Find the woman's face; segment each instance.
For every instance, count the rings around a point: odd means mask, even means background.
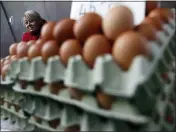
[[[29,20],[25,19],[25,25],[29,32],[34,33],[38,31],[39,31],[41,24],[40,20]]]

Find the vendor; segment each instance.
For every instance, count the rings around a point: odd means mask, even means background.
[[[31,10],[27,11],[24,14],[23,20],[23,24],[24,24],[28,31],[24,33],[23,33],[22,37],[22,41],[26,41],[25,42],[32,40],[37,40],[40,36],[41,29],[42,27],[46,22],[47,21],[43,19],[40,15],[40,14],[35,11]]]

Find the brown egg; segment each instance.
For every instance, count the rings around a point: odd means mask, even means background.
[[[5,60],[4,58],[1,58],[1,64],[3,64]]]
[[[168,16],[170,18],[174,18],[174,15],[170,8],[161,8],[162,13],[163,11],[164,16]]]
[[[11,64],[11,59],[9,59],[11,58],[7,59],[3,62],[3,65],[9,64],[7,65]]]
[[[27,57],[28,53],[29,45],[28,47],[27,43],[23,42],[20,42],[17,46],[17,57],[20,58]]]
[[[133,29],[134,24],[134,20],[133,15],[130,9],[124,6],[118,6],[120,7],[115,7],[111,8],[105,16],[103,20],[102,25],[103,31],[106,37],[111,40],[115,40],[117,36],[118,36],[122,33],[128,30]]]
[[[43,79],[39,79],[34,82],[34,87],[35,91],[40,91],[43,87],[45,85],[45,81],[44,83]],[[24,82],[24,84],[25,84],[25,83]]]
[[[9,70],[9,64],[4,64],[1,69],[2,80],[4,81],[8,70]]]
[[[69,93],[72,99],[81,100],[82,100],[83,96],[84,96],[84,92],[76,88],[71,88],[70,86],[69,91]]]
[[[155,1],[147,0],[146,3],[146,16],[153,10],[159,7],[159,1]]]
[[[43,45],[46,41],[43,39],[38,39],[35,43],[35,45]]]
[[[82,53],[82,49],[81,45],[78,40],[72,39],[68,39],[70,40],[66,40],[61,46],[59,52],[61,59],[61,60],[66,67],[68,62],[68,61],[71,56],[77,55],[81,55]]]
[[[19,112],[20,108],[20,106],[15,104],[12,105],[15,107],[15,111],[18,112]]]
[[[51,21],[49,22],[48,22],[42,27],[41,34],[42,39],[47,40],[45,41],[50,40],[54,39],[53,34],[53,30],[55,26],[56,22]]]
[[[34,116],[35,121],[40,124],[42,121],[42,119],[40,117]]]
[[[63,19],[56,24],[54,28],[53,35],[57,41],[58,44],[60,44],[64,42],[65,40],[69,39],[74,38],[73,28],[75,21],[75,20],[68,18],[64,19]]]
[[[89,13],[87,13],[78,20],[75,22],[74,27],[74,33],[77,39],[82,43],[84,43],[85,40],[90,36],[94,34],[102,32],[101,31],[101,26],[102,20],[101,16],[95,13],[91,12]]]
[[[34,44],[35,44],[36,41],[35,40],[31,40],[27,42],[27,45],[30,46]]]
[[[5,57],[5,60],[9,60],[11,56],[9,55]]]
[[[48,58],[53,56],[58,55],[59,46],[58,45],[56,41],[54,40],[50,40],[46,42],[45,42],[42,47],[41,52],[42,57],[44,62],[47,63]]]
[[[12,55],[10,59],[12,61],[14,61],[18,59],[17,56],[18,55]]]
[[[36,44],[35,44],[31,46],[30,47],[28,50],[28,56],[29,60],[30,60],[36,57],[41,56],[41,51],[42,45]]]
[[[55,94],[57,95],[61,89],[62,90],[64,88],[65,88],[64,84],[60,82],[55,82],[57,83],[53,83],[49,84],[50,93]]]
[[[9,49],[10,56],[11,55],[16,55],[17,51],[16,52],[17,48],[17,43],[15,43],[11,45]]]
[[[170,9],[164,8],[156,8],[158,9],[154,9],[154,10],[150,12],[148,16],[151,17],[156,17],[160,19],[161,21],[165,22],[169,22],[169,18],[173,16],[172,11],[171,13]]]
[[[87,40],[84,45],[83,52],[83,56],[85,61],[88,65],[89,66],[91,67],[89,68],[93,68],[95,61],[97,57],[108,53],[111,53],[111,45],[105,36],[99,34],[95,34],[95,35],[90,36]]]
[[[48,121],[50,127],[54,128],[58,128],[57,127],[60,123],[60,119],[53,119],[55,120]]]
[[[101,108],[106,109],[111,109],[112,105],[112,104],[114,101],[114,97],[107,94],[101,91],[99,91],[98,93],[97,91],[96,97],[98,104]]]
[[[140,55],[149,56],[151,51],[150,50],[147,40],[143,36],[138,33],[131,31],[129,31],[122,34],[122,35],[117,38],[114,44],[113,49],[113,56],[115,60],[118,64],[123,70],[128,70],[130,66],[131,65],[134,58],[138,55]]]
[[[156,40],[157,39],[155,27],[154,29],[153,25],[149,24],[141,24],[137,26],[136,31],[138,32],[145,37],[146,37],[147,40]]]
[[[80,132],[80,125],[76,125],[78,124],[70,126],[66,128],[65,128],[64,132]]]
[[[1,70],[4,64],[5,59],[3,58],[1,59],[0,68],[0,73],[1,75]]]
[[[153,25],[156,30],[162,30],[163,28],[162,27],[162,23],[160,19],[159,18],[151,17],[146,17],[143,21],[142,23],[145,24],[149,24]]]

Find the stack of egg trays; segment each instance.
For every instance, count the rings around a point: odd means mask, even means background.
[[[33,125],[29,125],[27,118],[24,113],[21,107],[21,105],[24,100],[24,96],[20,93],[14,92],[14,89],[13,91],[12,87],[14,84],[14,80],[13,80],[8,77],[6,77],[5,80],[1,80],[0,89],[0,96],[1,102],[0,106],[1,118],[3,120],[7,120],[9,123],[10,124],[14,126],[14,129],[29,130],[31,130],[30,131],[34,129],[34,127]],[[19,106],[19,108],[15,108],[15,105]]]
[[[93,113],[84,111],[81,109],[77,107],[71,105],[65,104],[60,103],[51,99],[37,96],[30,95],[26,95],[26,100],[25,100],[23,108],[25,108],[32,115],[30,119],[29,118],[29,123],[30,123],[37,126],[38,128],[49,131],[63,131],[67,129],[65,128],[70,128],[70,129],[75,127],[75,130],[80,131],[116,131],[120,130],[124,132],[140,132],[144,127],[144,125],[134,124],[125,121],[113,119],[111,118],[106,118]],[[48,124],[50,123],[48,122],[56,121],[58,125],[55,124],[55,128]],[[41,118],[40,122],[35,120],[34,116]],[[33,106],[33,108],[29,107]]]
[[[47,65],[44,65],[41,57],[36,57],[30,63],[27,58],[23,58],[19,60],[12,63],[11,68],[8,74],[10,78],[18,78],[19,80],[34,81],[43,78],[44,81],[49,84],[54,82],[63,81],[67,87],[73,87],[83,91],[92,93],[96,90],[96,86],[99,86],[107,94],[123,98],[123,100],[116,101],[113,105],[111,110],[105,110],[98,108],[95,97],[89,94],[83,97],[81,101],[71,99],[67,89],[60,91],[58,95],[50,94],[49,90],[48,85],[44,86],[41,91],[35,92],[33,85],[28,85],[27,89],[21,89],[18,81],[14,87],[15,91],[33,94],[40,95],[51,98],[60,102],[76,106],[83,109],[84,111],[91,112],[104,117],[123,120],[132,122],[137,123],[147,123],[151,119],[151,115],[141,114],[147,111],[154,111],[153,106],[155,106],[158,99],[156,97],[168,84],[160,77],[161,73],[172,71],[176,67],[173,65],[175,58],[175,54],[174,50],[176,46],[175,37],[176,32],[175,28],[176,24],[174,18],[170,23],[164,25],[164,30],[157,33],[158,41],[149,42],[151,46],[152,50],[152,59],[148,60],[142,56],[138,56],[134,59],[132,64],[130,68],[127,72],[122,71],[114,62],[111,55],[106,55],[98,57],[96,61],[93,69],[89,69],[80,56],[74,56],[69,59],[68,67],[64,67],[61,61],[59,56],[51,57],[48,61]],[[136,101],[135,105],[131,105],[129,102],[130,98]],[[172,73],[171,79],[175,78],[173,73]]]

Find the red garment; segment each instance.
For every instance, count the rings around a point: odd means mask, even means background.
[[[29,32],[25,32],[22,37],[22,41],[28,42],[28,41],[32,40],[36,40],[40,37],[38,36],[33,35]]]

